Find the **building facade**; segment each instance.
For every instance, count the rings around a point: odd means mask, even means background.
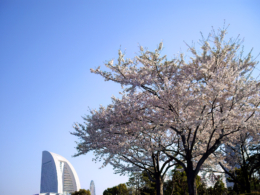
[[[78,176],[75,170],[68,160],[67,160],[63,157],[57,154],[46,151],[43,151],[42,156],[41,176],[41,180],[40,193],[53,193],[68,194],[79,190],[80,188],[80,184]]]
[[[218,165],[216,166],[215,167],[215,171],[217,171],[218,172],[213,172],[210,168],[209,170],[205,169],[200,170],[198,174],[200,176],[203,183],[206,184],[207,187],[214,187],[215,184],[218,178],[224,183],[224,185],[226,188],[230,186],[227,185],[227,181],[226,176],[223,172],[222,174],[223,171],[219,165]]]

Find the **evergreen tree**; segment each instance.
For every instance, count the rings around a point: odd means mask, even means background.
[[[131,188],[133,188],[133,194],[136,195],[151,195],[156,194],[156,184],[150,180],[148,175],[146,171],[142,171],[144,172],[132,173],[130,176],[129,180],[126,184]]]
[[[227,188],[225,188],[225,186],[222,180],[221,181],[221,177],[218,177],[218,178],[214,186],[214,193],[217,195],[223,195],[227,194]]]
[[[125,184],[120,184],[117,186],[115,186],[111,188],[107,188],[103,193],[103,195],[126,195],[130,194],[128,192],[128,190]]]
[[[183,171],[181,166],[176,166],[176,168],[172,170],[172,173],[170,174],[171,180],[170,180],[166,182],[165,183],[164,195],[183,195],[188,194],[187,176],[185,171]],[[198,175],[195,180],[195,185],[197,189],[200,185],[202,185],[201,181],[200,181],[201,179]]]
[[[81,189],[78,191],[73,192],[75,193],[71,193],[71,195],[91,195],[90,191],[89,190]]]

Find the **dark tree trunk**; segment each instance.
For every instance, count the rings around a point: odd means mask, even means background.
[[[251,188],[250,183],[247,177],[246,182],[246,189],[247,193],[251,193]]]
[[[187,177],[188,189],[189,195],[197,195],[197,191],[195,182],[196,174],[195,176],[195,171],[193,169],[193,164],[191,160],[187,160],[187,166],[186,173]]]
[[[248,166],[246,162],[245,155],[244,156],[245,152],[244,149],[244,145],[245,144],[241,145],[242,156],[243,160],[243,166],[241,167],[243,178],[244,176],[245,182],[245,189],[247,193],[251,193],[251,188],[249,180],[248,170]]]
[[[163,195],[163,187],[164,183],[162,179],[159,177],[157,178],[156,179],[156,189],[157,195]]]
[[[253,180],[254,186],[254,190],[257,191],[256,183],[256,179],[254,175]]]
[[[251,188],[248,175],[247,168],[248,167],[245,167],[241,170],[243,171],[243,175],[246,181],[245,184],[245,189],[247,193],[251,193]]]
[[[195,188],[196,188],[194,184],[195,180],[194,182],[194,177],[190,176],[187,176],[188,187],[189,195],[196,195],[196,191]]]
[[[236,193],[239,194],[238,186],[237,183],[234,183],[234,187],[233,188]]]
[[[189,195],[194,195],[198,194],[195,192],[197,192],[195,182],[195,176],[191,162],[189,163],[188,164],[188,165],[186,173],[187,177],[188,189]]]

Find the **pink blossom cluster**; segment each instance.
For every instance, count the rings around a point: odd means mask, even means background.
[[[121,98],[112,97],[112,103],[106,107],[100,106],[99,110],[91,110],[91,115],[85,118],[85,124],[76,124],[74,134],[82,140],[78,145],[78,156],[93,150],[96,156],[94,161],[103,160],[105,165],[112,164],[118,173],[124,173],[130,171],[147,170],[153,172],[163,173],[176,163],[181,164],[186,172],[196,176],[203,163],[211,164],[217,160],[224,163],[225,157],[221,152],[220,148],[223,144],[236,145],[240,140],[240,135],[246,133],[254,137],[259,136],[259,112],[260,96],[259,89],[260,85],[259,81],[251,77],[252,72],[257,64],[252,58],[251,53],[245,56],[239,54],[241,41],[232,39],[225,41],[225,33],[224,29],[217,34],[213,34],[207,39],[201,40],[201,49],[197,50],[193,47],[189,47],[191,54],[190,60],[184,60],[184,54],[180,54],[169,61],[166,55],[162,56],[163,43],[160,43],[158,48],[154,52],[146,50],[140,45],[140,54],[132,59],[126,59],[120,50],[118,59],[116,63],[112,60],[105,64],[111,71],[107,72],[98,69],[90,69],[94,73],[100,75],[107,81],[117,82],[124,88]]]

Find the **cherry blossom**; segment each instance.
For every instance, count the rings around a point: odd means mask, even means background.
[[[112,103],[106,107],[101,107],[97,110],[90,110],[91,115],[84,118],[86,124],[75,124],[75,130],[72,134],[80,138],[77,148],[78,152],[76,156],[92,151],[96,154],[95,161],[103,161],[105,166],[109,163],[115,168],[116,172],[123,174],[127,172],[146,170],[157,182],[157,194],[163,194],[162,188],[165,172],[176,163],[182,166],[187,175],[190,195],[195,194],[194,187],[194,180],[204,163],[209,163],[214,161],[215,156],[219,156],[217,161],[224,162],[224,157],[218,154],[220,146],[227,143],[234,143],[238,141],[240,133],[249,132],[253,135],[259,132],[259,109],[260,97],[259,90],[260,82],[250,76],[257,64],[253,59],[250,53],[244,57],[243,53],[239,54],[241,41],[237,39],[225,41],[226,29],[213,33],[206,39],[201,39],[201,49],[188,46],[192,56],[186,61],[182,53],[172,59],[168,60],[166,55],[161,55],[164,43],[160,43],[158,48],[152,52],[140,46],[140,54],[132,59],[126,59],[121,50],[116,64],[112,60],[104,64],[112,71],[108,72],[98,69],[90,69],[94,73],[100,75],[107,81],[112,81],[120,84],[123,89],[121,98],[112,97]]]

